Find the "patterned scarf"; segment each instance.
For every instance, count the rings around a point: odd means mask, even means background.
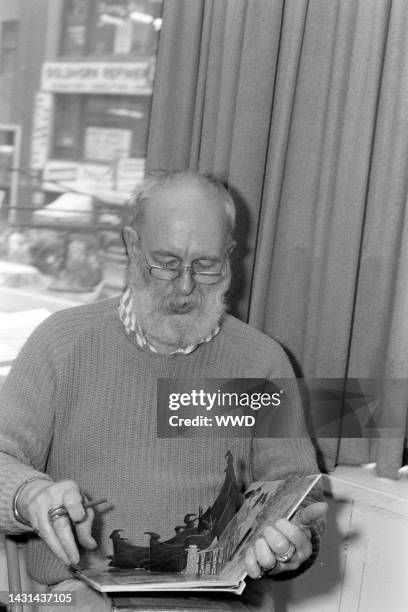
[[[121,321],[124,326],[126,331],[131,338],[135,340],[138,345],[142,348],[146,348],[154,353],[160,353],[149,341],[145,336],[138,322],[134,313],[132,295],[130,287],[127,287],[121,297],[118,309],[119,316]],[[174,350],[169,354],[188,354],[194,351],[201,343],[208,342],[218,334],[220,330],[220,326],[218,324],[215,329],[206,337],[201,342]]]

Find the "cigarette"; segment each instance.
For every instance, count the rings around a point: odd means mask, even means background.
[[[83,503],[83,506],[85,509],[94,507],[100,504],[105,503],[107,502],[107,498],[101,498],[91,501],[87,501]]]

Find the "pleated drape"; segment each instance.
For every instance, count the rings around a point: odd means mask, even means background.
[[[318,441],[329,470],[336,463],[377,461],[380,474],[394,476],[401,464],[407,416],[408,392],[404,384],[393,385],[392,379],[408,379],[408,227],[407,223],[408,105],[408,2],[402,0],[165,0],[148,151],[148,168],[198,169],[212,172],[226,180],[238,203],[238,250],[234,264],[236,274],[232,293],[233,313],[281,341],[304,376],[320,378],[345,377],[388,378],[379,417],[389,435],[373,440],[339,438]]]

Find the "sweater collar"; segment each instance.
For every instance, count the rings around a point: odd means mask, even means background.
[[[146,348],[154,353],[160,353],[156,348],[146,337],[138,322],[134,313],[132,294],[130,287],[127,287],[121,296],[118,308],[119,317],[128,335],[136,341],[137,345],[142,348]],[[170,353],[171,355],[176,354],[188,354],[194,351],[202,343],[208,342],[218,334],[220,330],[220,326],[218,324],[215,329],[199,343],[190,345],[186,347],[176,349]]]

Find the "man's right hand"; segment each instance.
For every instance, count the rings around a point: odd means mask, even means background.
[[[79,552],[74,538],[73,527],[81,545],[90,550],[98,546],[91,534],[91,529],[94,513],[92,508],[85,509],[82,504],[85,500],[77,484],[72,480],[53,482],[45,480],[36,480],[26,485],[18,498],[17,509],[21,516],[30,522],[34,530],[47,544],[60,561],[66,565],[76,565],[79,561]],[[68,515],[59,517],[51,524],[48,511],[61,505],[66,508]]]

